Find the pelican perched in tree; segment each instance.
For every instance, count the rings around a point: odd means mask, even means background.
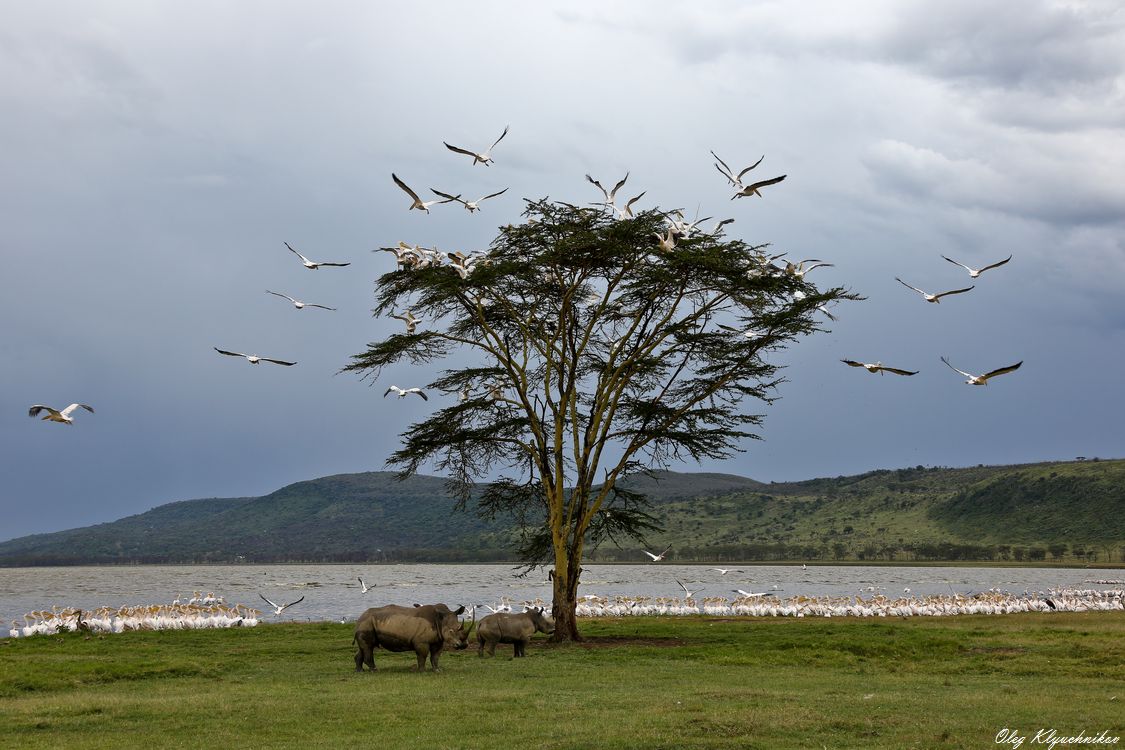
[[[421,248],[417,245],[412,246],[400,241],[396,247],[380,247],[371,252],[390,252],[395,255],[397,266],[397,270],[404,270],[417,264],[418,260],[422,257]]]
[[[955,371],[968,378],[964,383],[974,385],[987,385],[987,382],[990,378],[1018,370],[1022,364],[1022,360],[1013,365],[996,369],[982,375],[975,375],[958,369],[951,365],[943,355],[941,359],[946,365]]]
[[[476,212],[480,210],[479,204],[485,200],[499,196],[506,192],[508,188],[502,190],[491,194],[486,195],[474,201],[466,201],[457,196],[453,196],[435,189],[431,188],[431,192],[447,200],[442,202],[448,202],[452,201],[460,203],[471,213]]]
[[[670,252],[674,250],[676,246],[676,236],[672,228],[669,228],[663,236],[659,233],[653,233],[656,239],[660,249],[664,252]]]
[[[845,359],[840,361],[852,367],[860,367],[865,368],[868,372],[881,374],[885,371],[904,376],[911,376],[917,374],[918,371],[908,371],[883,365],[881,362],[871,363],[866,363]]]
[[[949,258],[943,255],[940,256],[949,262],[959,266],[963,268],[969,272],[970,277],[974,279],[978,278],[980,274],[987,270],[1001,266],[1007,263],[1012,259],[1013,255],[1010,254],[1006,259],[1000,261],[983,267],[979,269],[974,269],[966,265]]]
[[[941,297],[950,295],[964,293],[975,288],[975,285],[967,288],[953,290],[935,294],[930,294],[918,288],[908,284],[895,276],[896,281],[917,292],[928,302],[935,303],[940,303]]]
[[[287,299],[293,304],[295,308],[299,310],[307,307],[318,308],[333,311],[337,310],[334,308],[318,304],[304,302],[293,298],[285,294],[269,290],[266,290],[267,293]]]
[[[428,400],[428,398],[422,389],[418,387],[407,389],[402,389],[395,385],[391,385],[384,393],[384,398],[392,392],[396,393],[399,398],[403,398],[411,393],[419,395],[424,400]]]
[[[350,262],[315,262],[310,260],[294,249],[286,242],[285,244],[288,249],[299,257],[305,267],[311,270],[316,270],[321,266],[325,266],[342,267],[350,265]]]
[[[80,408],[88,411],[94,414],[94,409],[88,405],[77,403],[72,403],[61,411],[48,406],[39,404],[33,405],[29,408],[29,417],[36,417],[42,412],[47,411],[46,415],[42,417],[42,421],[50,421],[67,424],[73,424],[73,413]]]
[[[662,561],[670,550],[672,546],[670,546],[658,555],[656,555],[646,550],[641,550],[651,558],[653,562]]]
[[[218,353],[229,356],[243,357],[251,364],[256,365],[263,361],[285,366],[291,366],[296,364],[296,362],[285,361],[281,360],[268,358],[257,355],[251,355],[218,349],[217,347],[213,347]]]
[[[834,267],[834,264],[819,261],[819,259],[806,259],[795,264],[788,261],[786,263],[785,272],[802,280],[807,273],[819,267]],[[810,263],[814,265],[806,267],[805,263]]]
[[[415,317],[410,310],[406,310],[404,315],[393,314],[391,317],[404,321],[406,325],[406,331],[408,335],[413,335],[415,332],[417,324],[420,319]]]
[[[412,210],[416,209],[429,213],[429,206],[452,202],[460,197],[429,201],[423,202],[416,193],[393,173],[392,174],[393,181],[405,192],[412,198],[412,203],[408,210]]]
[[[717,162],[714,167],[730,182],[731,186],[741,190],[745,187],[741,180],[744,175],[759,165],[764,158],[764,155],[752,165],[745,168],[736,175],[733,172],[725,162],[713,151],[710,152]]]
[[[480,163],[488,166],[495,161],[491,157],[491,151],[507,134],[510,127],[506,125],[502,133],[491,146],[482,153],[477,153],[473,151],[455,146],[443,141],[446,148],[454,152],[470,156],[473,158],[473,165]]]
[[[761,197],[760,188],[772,185],[779,183],[785,179],[788,175],[781,175],[781,176],[762,181],[756,182],[742,188],[733,195],[731,200],[743,197],[748,197],[754,195]]]
[[[303,596],[296,600],[287,604],[281,605],[277,604],[260,594],[259,596],[272,607],[275,609],[275,615],[279,616],[284,610],[301,602],[305,598]]]
[[[612,190],[608,191],[603,187],[600,181],[594,179],[588,174],[585,175],[586,179],[600,190],[605,200],[598,205],[605,205],[615,209],[615,197],[616,193],[625,183],[629,176],[628,171],[625,176],[616,184]]]

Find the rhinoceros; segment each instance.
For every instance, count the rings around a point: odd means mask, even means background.
[[[548,634],[554,633],[555,626],[553,620],[545,616],[542,608],[532,608],[521,614],[499,613],[489,615],[482,619],[477,626],[478,656],[483,657],[486,647],[490,656],[494,655],[497,643],[514,643],[514,657],[525,657],[527,645],[536,631]]]
[[[355,670],[361,671],[365,663],[372,672],[376,669],[373,654],[377,646],[392,652],[414,651],[417,656],[417,671],[423,671],[428,655],[433,672],[439,671],[439,659],[442,649],[448,644],[458,650],[467,648],[472,622],[467,630],[457,616],[465,611],[464,605],[452,611],[444,604],[408,607],[390,605],[368,609],[358,618],[353,641],[358,647],[355,656]]]

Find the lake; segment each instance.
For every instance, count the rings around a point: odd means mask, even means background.
[[[259,593],[281,604],[305,597],[303,601],[278,617],[267,613],[262,620],[353,620],[367,607],[388,604],[434,603],[496,605],[506,598],[514,604],[538,598],[550,603],[551,588],[541,568],[521,579],[510,564],[488,565],[390,564],[248,565],[0,568],[0,622],[4,625],[32,610],[75,607],[86,610],[127,605],[168,604],[178,597],[186,601],[196,591],[222,596],[227,603],[266,609]],[[908,587],[914,596],[974,592],[995,589],[1016,594],[1060,588],[1097,588],[1088,581],[1123,578],[1121,570],[1043,568],[830,566],[772,565],[735,566],[723,576],[707,565],[655,564],[585,566],[579,595],[681,597],[678,579],[704,595],[733,597],[733,590],[775,591],[781,596],[872,596],[875,592],[897,597]],[[356,578],[376,587],[364,595]]]

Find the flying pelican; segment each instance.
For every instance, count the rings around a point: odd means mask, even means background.
[[[267,293],[287,299],[292,302],[295,308],[299,310],[308,307],[320,308],[333,311],[337,308],[328,307],[323,305],[304,302],[293,298],[285,294],[276,292],[270,290],[266,290]]]
[[[41,419],[44,421],[50,421],[68,424],[73,424],[73,419],[72,415],[76,409],[81,408],[94,414],[94,409],[88,405],[77,403],[73,403],[60,411],[45,405],[37,404],[30,407],[29,412],[29,417],[34,417],[44,411],[49,412]]]
[[[721,576],[725,575],[729,572],[732,572],[733,569],[712,568],[711,570],[718,572]],[[733,572],[738,572],[737,570]]]
[[[341,267],[350,265],[350,262],[341,263],[339,262],[313,262],[294,249],[286,242],[285,244],[288,249],[299,257],[305,267],[311,270],[316,270],[321,266],[328,266]]]
[[[303,596],[297,600],[284,605],[279,605],[260,594],[258,595],[272,607],[275,609],[275,615],[279,616],[284,610],[304,600],[304,596]]]
[[[744,188],[741,178],[747,173],[759,165],[764,158],[764,155],[756,162],[752,165],[745,168],[736,176],[725,162],[712,150],[710,153],[718,162],[713,166],[730,182],[731,186],[740,189]]]
[[[1014,365],[1000,368],[981,375],[975,375],[958,369],[952,366],[944,356],[940,358],[946,365],[955,371],[968,378],[965,382],[972,385],[987,385],[987,382],[990,378],[1018,370],[1022,364],[1022,360]]]
[[[677,579],[674,579],[680,586],[685,592],[686,598],[690,599],[696,594],[700,593],[703,589],[698,590],[694,591],[689,590],[686,585]]]
[[[676,241],[674,232],[672,228],[668,228],[666,234],[654,233],[661,251],[670,252],[674,250],[676,246]]]
[[[786,260],[785,272],[799,279],[803,280],[804,275],[818,267],[834,267],[834,264],[822,262],[817,259],[806,259],[794,264]],[[805,268],[805,263],[812,263],[813,265]]]
[[[372,589],[376,587],[375,583],[369,586],[365,584],[362,578],[357,576],[357,579],[361,587],[362,591],[361,593],[366,594]]]
[[[441,202],[449,202],[453,201],[461,203],[471,213],[481,210],[478,205],[485,200],[501,195],[506,192],[509,188],[490,194],[484,196],[474,201],[466,201],[457,196],[453,196],[431,188],[431,192],[447,200]]]
[[[779,183],[785,179],[788,175],[781,175],[781,176],[762,181],[756,182],[744,187],[733,195],[731,200],[742,197],[748,197],[754,195],[761,197],[760,188],[772,185]]]
[[[672,546],[670,546],[659,555],[656,555],[646,550],[642,550],[645,554],[649,556],[652,560],[654,562],[663,560],[666,555],[670,550]]]
[[[429,206],[451,202],[457,198],[449,199],[435,200],[423,202],[416,193],[392,172],[392,178],[397,185],[412,198],[413,202],[408,210],[417,209],[429,213]]]
[[[771,596],[771,594],[767,592],[755,593],[745,591],[741,589],[735,589],[733,591],[743,597],[749,598],[756,597],[760,597]]]
[[[212,347],[219,353],[224,355],[242,357],[246,358],[250,364],[256,365],[263,361],[277,364],[285,366],[291,366],[297,363],[263,357],[256,355],[250,355],[229,351],[221,350],[216,347]]]
[[[391,317],[402,320],[406,323],[406,331],[408,335],[413,335],[415,332],[417,323],[420,319],[415,317],[410,310],[406,310],[404,315],[392,314]]]
[[[987,270],[1006,264],[1012,259],[1013,255],[1010,254],[1006,259],[978,269],[974,269],[966,265],[951,259],[943,255],[940,256],[948,261],[965,269],[969,272],[970,277],[974,279],[978,278],[980,274]]]
[[[907,376],[915,375],[919,371],[908,371],[901,369],[885,366],[881,362],[871,363],[866,363],[845,359],[841,359],[842,362],[852,367],[861,367],[866,369],[871,373],[881,373],[887,371],[900,375]]]
[[[596,180],[588,174],[585,175],[586,179],[592,184],[596,186],[603,194],[604,198],[603,204],[615,209],[615,194],[625,183],[629,176],[628,171],[625,176],[616,184],[612,190],[607,192],[598,180]]]
[[[646,194],[647,191],[643,191],[642,193],[630,199],[626,204],[624,209],[619,208],[612,204],[611,207],[618,215],[618,219],[622,220],[635,217],[631,208],[633,204]]]
[[[482,153],[478,153],[451,145],[443,141],[444,145],[451,151],[473,157],[473,165],[480,163],[488,166],[495,161],[491,157],[491,150],[507,135],[509,128],[507,124],[503,132],[489,148]]]
[[[964,293],[973,289],[976,285],[966,288],[953,290],[936,294],[930,294],[922,290],[912,286],[903,281],[896,276],[895,279],[905,286],[921,294],[927,302],[936,303],[940,303],[940,298],[948,295]]]
[[[428,400],[428,398],[421,388],[416,387],[408,389],[401,389],[395,385],[391,385],[384,394],[384,399],[390,392],[395,392],[400,399],[411,393],[415,393],[423,398],[423,400]]]

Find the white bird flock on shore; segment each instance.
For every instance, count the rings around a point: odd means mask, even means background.
[[[125,606],[117,608],[103,607],[88,611],[72,608],[32,611],[23,616],[23,626],[13,620],[9,637],[24,637],[82,631],[94,634],[111,634],[143,630],[175,630],[240,627],[252,627],[258,624],[261,611],[239,604],[229,607],[222,604],[161,604],[157,605]]]

